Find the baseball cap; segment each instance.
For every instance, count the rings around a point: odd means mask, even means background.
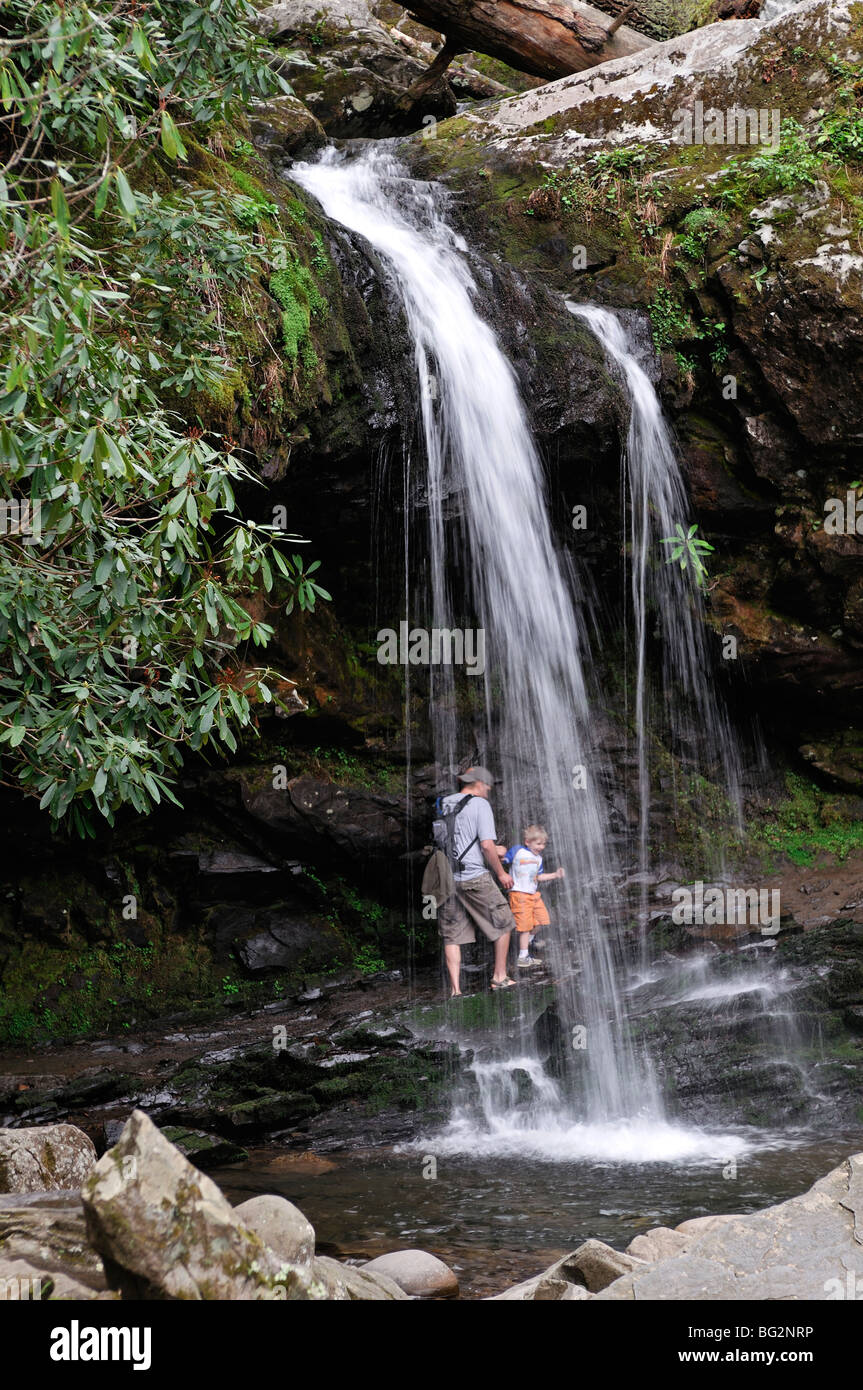
[[[471,766],[458,775],[458,780],[463,783],[482,782],[490,786],[495,783],[495,779],[493,775],[487,768],[480,766]]]

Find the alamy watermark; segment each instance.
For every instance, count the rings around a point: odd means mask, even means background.
[[[467,675],[483,675],[485,670],[485,629],[411,628],[407,621],[401,621],[397,632],[391,628],[382,629],[377,634],[378,649],[377,660],[382,665],[405,665],[430,666],[442,665],[464,666]]]
[[[731,107],[725,110],[709,106],[705,111],[703,101],[694,101],[693,109],[678,108],[672,115],[672,139],[675,143],[689,145],[759,145],[777,149],[780,142],[781,112],[778,108],[751,108]]]
[[[859,496],[856,489],[848,489],[845,498],[828,498],[824,505],[825,517],[823,530],[827,534],[863,535],[863,495]]]
[[[673,907],[671,917],[674,925],[758,925],[762,935],[775,935],[779,932],[780,914],[780,889],[724,888],[711,885],[706,888],[704,882],[700,880],[693,885],[676,888],[672,894]]]
[[[12,536],[22,538],[25,545],[37,544],[41,539],[41,501],[0,499],[0,537]]]

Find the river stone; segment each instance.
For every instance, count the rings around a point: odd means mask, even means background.
[[[338,1301],[365,1301],[406,1300],[410,1297],[397,1283],[384,1272],[369,1270],[367,1266],[359,1267],[345,1265],[329,1257],[320,1256],[315,1259],[313,1266],[314,1275],[324,1287],[328,1298]]]
[[[597,1295],[601,1300],[817,1300],[840,1299],[852,1277],[863,1282],[863,1152],[846,1160],[802,1195],[748,1216],[733,1216],[697,1232],[684,1253],[627,1273]]]
[[[328,1295],[308,1270],[287,1263],[264,1245],[259,1236],[241,1225],[226,1198],[212,1180],[192,1166],[141,1110],[134,1110],[117,1145],[102,1156],[82,1190],[89,1239],[104,1259],[109,1285],[119,1288],[125,1297],[152,1299],[228,1300],[319,1299]]]
[[[459,1287],[457,1277],[451,1268],[438,1258],[423,1250],[407,1249],[388,1253],[371,1260],[361,1267],[364,1272],[386,1275],[402,1288],[406,1293],[416,1297],[437,1298],[458,1297]]]
[[[23,1129],[0,1129],[0,1193],[46,1192],[51,1190],[79,1188],[92,1169],[96,1159],[96,1150],[90,1138],[78,1128],[69,1124],[57,1124]]]
[[[691,1240],[678,1229],[673,1230],[666,1227],[656,1227],[636,1236],[626,1248],[626,1253],[642,1261],[655,1262],[683,1252],[691,1245]]]
[[[234,1215],[247,1228],[259,1236],[266,1246],[288,1262],[307,1266],[315,1256],[315,1230],[299,1209],[286,1199],[277,1195],[265,1194],[244,1201],[234,1208]]]

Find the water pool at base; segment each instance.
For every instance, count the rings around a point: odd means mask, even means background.
[[[836,1136],[740,1134],[746,1151],[733,1162],[553,1162],[525,1158],[436,1156],[436,1177],[422,1175],[433,1171],[434,1141],[409,1153],[386,1150],[368,1150],[322,1156],[259,1150],[246,1161],[213,1174],[234,1204],[260,1192],[277,1192],[295,1203],[315,1226],[319,1253],[363,1260],[396,1248],[423,1248],[445,1260],[459,1275],[462,1297],[484,1297],[534,1275],[591,1236],[622,1250],[634,1236],[657,1225],[674,1226],[688,1218],[720,1213],[748,1213],[798,1195],[850,1155],[863,1150],[863,1129]]]

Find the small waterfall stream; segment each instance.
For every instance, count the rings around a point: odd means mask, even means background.
[[[669,1123],[648,1056],[630,1040],[608,896],[615,870],[607,846],[606,807],[594,770],[584,597],[576,590],[551,529],[544,476],[513,370],[475,305],[478,295],[463,241],[447,223],[445,189],[412,179],[389,149],[377,145],[352,156],[328,149],[315,164],[293,165],[289,175],[319,200],[328,217],[369,241],[403,307],[413,340],[425,450],[429,566],[427,579],[408,593],[407,623],[448,629],[475,627],[485,638],[483,759],[503,771],[503,797],[494,796],[500,833],[515,833],[527,818],[547,825],[555,859],[567,868],[558,898],[559,931],[551,934],[550,949],[566,1059],[560,1084],[544,1076],[525,1029],[506,1059],[473,1064],[474,1098],[456,1106],[448,1132],[434,1143],[458,1151],[526,1152],[548,1157],[694,1158],[731,1152],[739,1139],[687,1130]],[[647,612],[652,603],[663,613],[666,699],[682,687],[703,727],[724,728],[713,699],[692,587],[655,558],[657,536],[668,535],[687,516],[683,486],[654,390],[629,350],[619,321],[604,310],[576,308],[623,370],[633,411],[627,451],[636,647],[642,851],[645,855],[649,786],[645,733],[649,716],[645,662]],[[452,765],[461,755],[452,670],[435,669],[430,711],[438,763]],[[577,1028],[587,1045],[566,1045]],[[720,747],[729,756],[730,735],[721,733]],[[453,574],[466,576],[463,590],[452,585]]]
[[[648,735],[652,713],[647,671],[647,626],[649,618],[661,627],[662,673],[661,702],[674,710],[673,731],[677,741],[700,747],[702,759],[721,770],[736,828],[742,830],[739,753],[724,707],[716,697],[704,629],[699,610],[701,599],[691,563],[685,570],[662,554],[662,541],[672,536],[678,523],[689,528],[689,506],[672,439],[655,389],[638,360],[621,321],[608,309],[566,302],[569,312],[585,321],[622,377],[630,407],[630,420],[624,455],[627,541],[631,552],[628,559],[635,642],[635,712],[639,798],[639,861],[641,870],[647,870],[650,796]]]

